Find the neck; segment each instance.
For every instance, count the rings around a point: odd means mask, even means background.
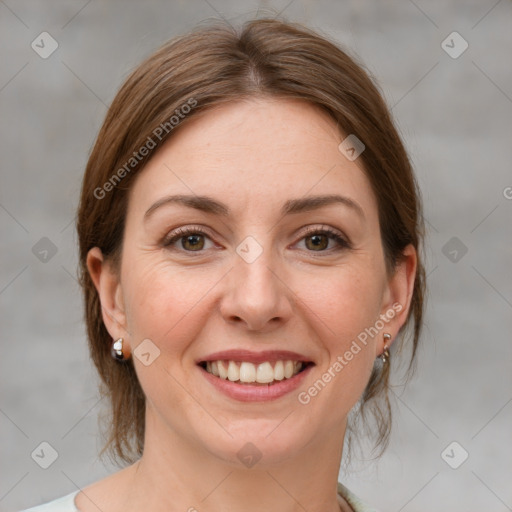
[[[342,453],[342,444],[345,428],[330,432],[322,440],[313,440],[288,458],[276,462],[258,463],[249,468],[220,458],[177,434],[147,411],[144,456],[130,468],[131,475],[127,481],[123,511],[148,510],[155,512],[171,510],[193,512],[207,509],[212,512],[222,512],[226,510],[242,510],[246,512],[254,512],[263,510],[286,512],[337,512],[350,509],[337,495],[337,482]]]

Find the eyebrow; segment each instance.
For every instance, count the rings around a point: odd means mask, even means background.
[[[347,197],[336,194],[327,195],[309,196],[302,198],[289,200],[285,202],[281,210],[281,215],[296,214],[311,211],[333,204],[342,204],[348,207],[357,213],[361,218],[366,219],[362,207],[355,201]],[[151,216],[156,210],[165,205],[172,204],[178,204],[204,212],[225,217],[229,216],[230,210],[228,206],[208,196],[188,195],[172,195],[160,199],[153,204],[146,212],[144,216],[145,220]]]

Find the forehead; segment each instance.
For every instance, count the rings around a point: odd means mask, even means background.
[[[261,216],[263,206],[268,214],[280,208],[285,200],[309,195],[340,194],[351,197],[360,204],[368,216],[376,215],[376,202],[361,163],[349,161],[337,148],[345,137],[331,117],[320,109],[304,101],[272,98],[261,98],[224,104],[195,115],[173,135],[152,158],[138,177],[131,191],[130,208],[141,211],[166,194],[192,194],[213,196],[230,205],[230,209],[239,216],[251,212]]]

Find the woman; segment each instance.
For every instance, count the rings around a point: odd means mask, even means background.
[[[80,268],[91,354],[111,403],[112,419],[105,451],[129,465],[114,475],[31,511],[189,511],[264,510],[325,512],[371,510],[337,480],[351,410],[356,409],[367,425],[374,425],[377,444],[384,448],[391,428],[388,389],[390,346],[412,326],[409,343],[413,360],[421,331],[425,271],[419,253],[422,236],[420,201],[409,160],[381,96],[363,69],[332,43],[301,26],[268,19],[247,22],[239,34],[225,25],[209,26],[167,43],[133,72],[114,99],[91,155],[85,172],[77,224],[80,247]]]

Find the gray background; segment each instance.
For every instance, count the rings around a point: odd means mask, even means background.
[[[380,460],[354,460],[349,474],[342,473],[339,479],[383,512],[442,510],[500,512],[512,509],[512,402],[511,287],[512,136],[512,3],[508,0],[436,1],[408,0],[232,2],[223,0],[166,1],[58,1],[0,0],[0,142],[1,146],[0,223],[1,234],[0,319],[2,345],[0,423],[2,435],[1,451],[0,510],[19,510],[76,490],[116,470],[98,461],[97,418],[104,404],[99,402],[96,377],[86,349],[80,293],[75,279],[77,254],[73,222],[83,167],[108,105],[128,72],[165,40],[187,30],[206,18],[225,16],[231,23],[241,23],[261,8],[310,25],[344,44],[362,59],[380,83],[412,156],[424,198],[428,224],[427,255],[429,302],[418,373],[408,387],[395,387],[395,427],[390,448]],[[45,471],[30,456],[43,440],[53,445],[59,456]],[[48,59],[41,58],[30,46],[46,30],[60,45]],[[450,57],[441,44],[455,30],[470,46],[457,58]],[[43,236],[51,240],[58,252],[41,253],[49,244],[34,247]],[[443,45],[458,53],[464,41],[451,38]],[[459,444],[444,458],[440,455],[453,440]],[[470,456],[457,470],[450,467],[461,462],[464,449]]]

